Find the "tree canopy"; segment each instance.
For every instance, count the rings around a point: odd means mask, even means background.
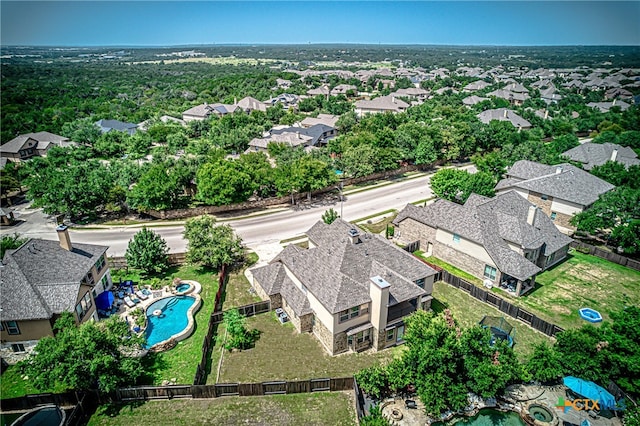
[[[432,176],[430,180],[431,188],[435,194],[441,198],[461,204],[464,204],[472,193],[492,197],[495,193],[494,189],[496,182],[495,178],[491,174],[480,171],[476,173],[470,173],[466,170],[454,169],[441,169]]]
[[[128,267],[139,269],[143,270],[146,274],[158,273],[164,271],[168,266],[168,248],[166,242],[160,235],[145,227],[138,231],[129,242],[125,255]]]
[[[120,387],[134,384],[144,373],[140,358],[129,355],[140,350],[143,338],[130,334],[128,324],[119,317],[115,316],[100,322],[88,321],[76,327],[71,313],[64,313],[56,322],[54,328],[56,333],[54,337],[44,337],[37,344],[32,354],[18,365],[22,372],[29,377],[30,382],[38,389],[43,390],[53,388],[60,385],[75,390],[97,389],[103,392],[110,392]]]
[[[241,239],[236,236],[232,228],[228,225],[217,224],[214,217],[207,215],[187,220],[185,224],[184,238],[188,241],[186,257],[188,261],[213,268],[219,268],[225,265],[231,265],[241,260],[244,256],[244,250]]]

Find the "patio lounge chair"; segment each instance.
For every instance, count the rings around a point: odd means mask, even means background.
[[[145,294],[140,290],[139,290],[135,292],[135,294],[138,298],[142,300],[145,300],[149,297]]]
[[[133,307],[137,304],[128,296],[124,298],[124,300],[125,304],[129,307]]]

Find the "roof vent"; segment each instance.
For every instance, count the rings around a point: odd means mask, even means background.
[[[358,235],[359,234],[357,230],[354,228],[352,228],[348,231],[349,235],[349,236],[353,237]]]

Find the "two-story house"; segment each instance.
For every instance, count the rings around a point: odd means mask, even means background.
[[[350,223],[337,219],[330,226],[320,221],[307,231],[309,249],[303,249],[295,245],[289,245],[269,264],[252,270],[253,286],[262,298],[270,300],[272,308],[283,308],[298,331],[313,333],[329,353],[333,355],[349,351],[358,351],[370,348],[380,350],[403,342],[405,317],[419,309],[430,309],[432,288],[436,271],[379,235],[362,232]]]
[[[26,160],[34,156],[46,156],[48,150],[54,146],[65,147],[77,145],[65,137],[48,132],[42,132],[23,134],[0,146],[0,156],[10,161],[17,162]]]
[[[512,190],[540,208],[562,230],[569,232],[576,229],[570,223],[571,218],[589,207],[597,200],[599,196],[613,189],[613,185],[579,168],[567,163],[550,166],[526,160],[520,160],[507,170],[505,179],[499,181],[495,188],[497,195]]]
[[[355,111],[359,118],[367,114],[372,114],[388,112],[397,113],[404,112],[410,105],[400,99],[390,95],[388,96],[381,96],[371,100],[360,100],[355,103]]]
[[[464,205],[441,199],[422,208],[409,204],[401,211],[393,222],[396,227],[395,236],[399,241],[406,244],[415,243],[428,254],[441,259],[492,285],[500,286],[518,297],[534,287],[536,274],[550,267],[565,258],[572,239],[561,233],[549,218],[533,205],[513,191],[490,198],[472,194]]]
[[[112,283],[106,257],[108,247],[88,244],[72,244],[66,226],[59,226],[57,230],[59,241],[31,239],[17,249],[5,253],[0,270],[0,314],[1,318],[0,337],[0,352],[5,353],[30,351],[42,337],[53,335],[53,325],[62,312],[72,312],[77,323],[98,319],[95,306],[95,298],[104,291],[111,288]]]

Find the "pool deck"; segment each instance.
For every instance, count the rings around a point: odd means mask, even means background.
[[[144,333],[146,326],[136,332],[134,329],[136,325],[133,321],[128,321],[132,311],[141,308],[146,313],[147,308],[155,302],[168,297],[187,295],[196,298],[195,303],[187,310],[188,322],[187,327],[179,333],[166,340],[153,345],[150,349],[161,347],[171,340],[178,341],[183,340],[189,337],[193,331],[195,324],[195,312],[200,308],[202,301],[200,294],[202,289],[200,282],[189,280],[183,280],[180,282],[192,285],[186,292],[177,292],[174,286],[167,286],[161,289],[154,290],[147,287],[144,287],[152,293],[145,299],[140,299],[140,302],[131,307],[127,306],[122,299],[116,299],[119,306],[118,311],[114,314],[119,316],[129,323],[130,330],[140,334]]]
[[[566,389],[565,385],[550,386],[528,385],[513,385],[506,390],[504,398],[497,401],[494,399],[484,400],[478,397],[472,397],[469,406],[461,413],[446,412],[441,419],[432,419],[427,416],[424,410],[424,406],[416,395],[408,398],[416,401],[417,409],[405,408],[405,398],[400,397],[388,398],[382,401],[380,406],[384,417],[388,419],[393,426],[427,425],[436,422],[443,421],[448,424],[454,423],[456,419],[465,416],[474,416],[480,410],[484,408],[492,408],[502,411],[513,411],[521,414],[527,412],[529,405],[534,404],[542,406],[554,415],[554,420],[548,423],[536,421],[535,426],[541,426],[562,425],[564,421],[578,426],[585,419],[589,421],[592,426],[622,426],[621,420],[616,417],[610,419],[594,413],[572,409],[566,411],[556,408],[560,398],[566,399]]]

